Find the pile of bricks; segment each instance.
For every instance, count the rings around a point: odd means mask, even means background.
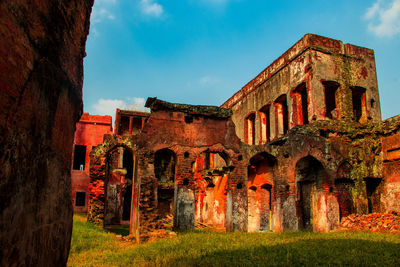
[[[400,214],[395,212],[389,213],[373,213],[365,215],[357,214],[352,214],[341,219],[340,229],[343,230],[364,231],[381,232],[400,233]]]

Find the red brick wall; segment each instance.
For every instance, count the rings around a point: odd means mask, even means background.
[[[112,134],[112,117],[110,116],[91,115],[87,113],[83,113],[81,117],[79,122],[76,123],[76,128],[74,140],[74,145],[81,145],[86,146],[86,151],[85,164],[84,171],[76,170],[71,170],[71,188],[72,186],[71,194],[73,205],[74,212],[87,212],[88,194],[89,172],[90,160],[89,156],[92,149],[95,146],[102,144],[104,134]],[[85,192],[85,205],[82,207],[75,205],[76,199],[76,192]],[[74,159],[74,155],[72,155],[72,162]]]

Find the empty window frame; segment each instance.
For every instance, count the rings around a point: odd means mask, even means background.
[[[323,81],[322,83],[324,87],[325,103],[326,110],[325,115],[325,117],[332,119],[338,119],[338,112],[336,98],[336,94],[337,90],[339,87],[339,83],[332,81]]]
[[[267,105],[262,108],[261,108],[259,112],[260,118],[260,128],[261,138],[262,144],[264,144],[268,141],[270,141],[271,133],[271,128],[270,130],[271,125],[270,118],[270,105]]]
[[[119,129],[119,135],[127,135],[129,134],[130,118],[127,116],[121,116],[120,120]]]
[[[280,134],[286,134],[289,128],[289,118],[287,100],[287,96],[285,95],[280,95],[275,101],[275,115],[276,120],[277,132]]]
[[[245,119],[245,128],[244,126],[245,132],[244,134],[245,142],[250,145],[254,145],[255,143],[255,113],[250,113]]]
[[[76,192],[75,205],[75,206],[80,207],[84,207],[85,205],[86,193],[84,192]]]
[[[366,90],[365,88],[354,86],[356,87],[351,87],[352,95],[353,114],[354,118],[357,122],[363,122],[366,116],[366,110],[367,106],[366,101]]]
[[[309,123],[308,114],[308,97],[306,83],[304,82],[295,88],[294,93],[294,103],[293,103],[295,107],[297,119],[297,124],[302,125],[307,124]]]
[[[79,145],[75,145],[74,151],[73,168],[75,170],[84,170],[85,168],[86,150],[86,146]]]

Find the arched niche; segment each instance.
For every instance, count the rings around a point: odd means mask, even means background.
[[[174,199],[176,163],[176,153],[169,149],[162,149],[155,152],[154,157],[154,173],[157,180],[156,198],[157,202],[157,207],[158,215],[160,219],[167,218],[165,217],[173,218],[174,212]]]
[[[302,230],[310,231],[314,230],[314,226],[316,218],[319,217],[320,210],[317,204],[319,196],[326,182],[326,178],[327,176],[323,166],[320,161],[311,156],[306,156],[298,161],[296,164],[295,174],[295,178],[297,189],[299,208],[299,229]]]
[[[272,203],[273,195],[274,173],[274,169],[276,165],[276,159],[270,154],[263,152],[252,157],[249,162],[248,171],[247,193],[248,197],[248,232],[265,231],[272,231]]]
[[[223,228],[225,226],[226,218],[226,207],[227,195],[226,191],[230,172],[232,169],[230,165],[230,159],[227,153],[219,151],[214,151],[206,150],[199,154],[192,166],[192,171],[196,186],[196,194],[195,219],[196,223],[200,223]]]
[[[355,209],[354,208],[354,204],[352,195],[352,191],[354,187],[354,180],[350,179],[350,175],[352,167],[346,160],[338,166],[335,182],[336,194],[338,199],[339,207],[339,213],[340,219],[354,213]]]
[[[130,220],[131,210],[132,190],[134,170],[134,158],[133,151],[129,148],[122,145],[116,145],[106,152],[105,169],[106,178],[105,179],[105,198],[104,225],[120,224],[123,223],[129,224]]]

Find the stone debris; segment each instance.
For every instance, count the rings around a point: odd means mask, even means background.
[[[400,231],[400,214],[396,212],[389,213],[373,213],[365,215],[357,214],[352,214],[346,217],[342,218],[339,230],[364,231],[380,232],[399,233]]]

